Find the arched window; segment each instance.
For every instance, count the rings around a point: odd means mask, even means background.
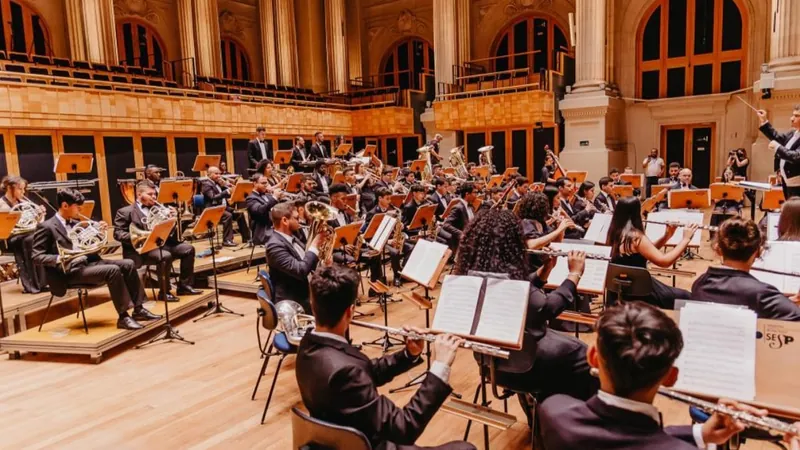
[[[498,57],[494,61],[494,70],[501,71],[512,69],[529,68],[536,72],[545,69],[555,69],[558,61],[558,53],[570,53],[570,48],[566,34],[561,26],[551,17],[535,15],[521,18],[505,27],[498,35],[493,46],[493,56]]]
[[[50,35],[43,18],[25,2],[20,0],[0,0],[0,21],[4,30],[0,35],[0,49],[7,52],[16,52],[29,54],[50,55]]]
[[[420,74],[425,73],[432,74],[435,66],[433,46],[424,39],[417,37],[411,37],[399,41],[392,46],[383,58],[381,66],[382,72],[378,82],[385,86],[398,86],[402,89],[421,89]]]
[[[747,34],[747,23],[739,0],[656,0],[644,17],[637,34],[637,97],[648,99],[729,92],[740,89],[745,81],[743,75],[745,60],[744,38]]]
[[[166,48],[157,32],[147,24],[135,20],[127,19],[116,22],[118,52],[121,62],[129,66],[136,66],[155,69],[163,74],[163,62],[167,59]]]
[[[243,46],[233,39],[229,38],[222,38],[221,43],[221,52],[223,71],[223,78],[247,81],[251,80],[250,75],[250,65],[247,53]]]

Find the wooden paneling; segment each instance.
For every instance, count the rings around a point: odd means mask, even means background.
[[[131,167],[135,164],[134,140],[133,137],[121,136],[103,136],[102,143],[106,160],[105,166],[108,177],[108,188],[112,214],[116,213],[117,210],[127,204],[123,199],[117,184],[117,179],[123,179],[136,178],[133,174],[126,173],[125,170]],[[166,146],[164,145],[161,149],[159,156],[163,156],[163,161],[166,162]],[[145,139],[160,139],[158,138],[142,138]],[[153,149],[151,146],[151,153]]]
[[[325,131],[327,135],[341,134],[345,135],[368,136],[395,135],[410,135],[415,133],[414,128],[414,114],[412,108],[390,107],[385,108],[380,108],[352,111],[352,129],[348,131],[335,133],[326,128]]]
[[[552,93],[539,91],[528,91],[524,92],[456,100],[438,101],[434,103],[434,109],[437,129],[448,130],[465,130],[485,128],[501,128],[523,126],[529,126],[537,122],[554,122],[554,102]]]
[[[96,152],[95,138],[91,133],[87,134],[73,134],[60,134],[60,138],[62,153],[89,153],[94,155],[95,159],[91,172],[87,173],[73,174],[67,174],[67,180],[78,180],[99,179],[98,172],[98,166],[105,163],[105,157],[102,161],[98,160]],[[102,205],[107,198],[107,191],[103,191],[106,195],[101,195],[101,187],[98,182],[93,187],[87,188],[89,192],[84,193],[87,199],[93,199],[96,203],[92,215],[92,219],[97,220],[102,216]],[[105,171],[105,164],[103,168]]]

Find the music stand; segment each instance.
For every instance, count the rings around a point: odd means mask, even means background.
[[[193,321],[196,322],[213,315],[222,314],[228,314],[241,316],[245,316],[235,312],[223,306],[219,299],[219,291],[217,279],[217,270],[213,239],[216,232],[216,228],[219,223],[226,208],[223,204],[219,206],[206,208],[198,219],[197,224],[193,230],[194,235],[208,234],[209,244],[212,250],[211,254],[212,260],[212,272],[214,280],[214,285],[215,301],[213,305],[209,305],[209,309],[203,316]]]
[[[568,178],[573,181],[574,184],[578,185],[583,183],[586,179],[588,175],[588,171],[582,171],[568,170],[565,175]]]
[[[501,184],[504,178],[504,175],[492,175],[486,186],[487,189],[490,189]]]
[[[435,212],[438,206],[437,204],[430,204],[428,205],[420,206],[417,210],[407,230],[413,230],[421,228],[421,234],[424,234],[427,226],[435,220],[434,217]]]
[[[84,216],[87,217],[91,218],[95,205],[95,201],[93,200],[85,200],[83,204],[79,206],[79,213]]]
[[[7,241],[11,236],[11,234],[16,224],[19,220],[22,214],[20,212],[0,211],[0,240]],[[3,336],[8,336],[8,331],[4,313],[4,310],[2,296],[2,292],[0,289],[0,330],[2,330]]]
[[[644,187],[644,174],[620,174],[620,180],[627,182],[632,186],[640,189]],[[652,191],[651,194],[652,196]]]
[[[334,230],[335,234],[332,241],[334,246],[333,249],[337,250],[349,245],[354,245],[357,237],[363,224],[363,220],[362,222],[356,222],[339,227]]]
[[[364,233],[365,240],[371,239],[377,231],[383,219],[386,215],[386,213],[378,213],[373,216],[367,228]]]
[[[281,165],[290,164],[293,152],[293,150],[278,150],[274,152],[274,163],[279,166]]]
[[[359,210],[358,209],[359,194],[349,194],[343,198],[343,202],[348,206],[355,211]]]
[[[392,181],[396,181],[398,176],[400,172],[400,168],[396,167],[392,169],[391,178]]]
[[[334,152],[334,156],[339,157],[343,157],[349,153],[350,153],[351,149],[352,149],[353,145],[348,143],[344,143],[342,144],[341,144],[336,148]]]
[[[710,185],[710,194],[712,202],[717,202],[721,200],[729,200],[737,202],[743,201],[745,188],[739,186],[722,183],[714,183]]]
[[[92,171],[94,159],[93,154],[89,153],[63,153],[57,157],[54,168],[54,173],[59,174],[72,174],[89,173]],[[78,179],[76,177],[75,184],[76,182],[75,188],[80,190],[80,184]]]
[[[406,198],[406,194],[392,194],[390,197],[390,202],[393,206],[397,208],[401,208],[404,204],[405,198]]]
[[[629,197],[633,196],[633,186],[629,185],[613,185],[612,188],[612,193],[618,199],[622,197]]]
[[[377,150],[377,146],[373,144],[367,144],[363,150],[361,151],[363,157],[370,157],[374,156]]]
[[[504,178],[508,178],[514,176],[518,176],[519,174],[518,167],[508,167],[510,168],[506,168],[502,176]]]
[[[682,209],[686,208],[691,209],[700,209],[709,207],[710,203],[709,198],[709,189],[683,190],[670,190],[668,193],[668,207],[671,209]]]
[[[409,171],[416,173],[420,173],[424,171],[424,170],[427,165],[427,160],[423,159],[417,159],[419,160],[414,160],[409,167]]]
[[[761,209],[767,211],[776,211],[781,209],[783,203],[785,203],[785,197],[782,189],[778,188],[770,191],[764,191],[762,199],[762,204]]]
[[[181,180],[165,180],[160,183],[158,194],[158,202],[164,204],[176,204],[178,213],[177,231],[179,232],[177,238],[179,241],[183,239],[183,235],[182,221],[185,210],[185,204],[191,199],[194,192],[194,179],[183,179]]]
[[[197,172],[202,172],[206,171],[211,167],[219,167],[222,157],[221,155],[197,155],[194,162],[193,166],[192,171]]]
[[[450,214],[456,205],[458,205],[461,201],[460,197],[455,199],[452,199],[449,203],[441,217],[441,220],[445,220]]]
[[[660,185],[655,185],[651,187],[651,196],[655,196],[660,193],[660,192],[665,191],[670,189],[672,185],[670,184],[662,184]]]
[[[483,166],[479,166],[475,167],[476,173],[477,176],[484,179],[489,178],[490,168],[488,165],[481,165]]]
[[[332,179],[332,183],[330,184],[337,184],[344,183],[344,178],[345,178],[342,171],[337,171],[334,175]]]

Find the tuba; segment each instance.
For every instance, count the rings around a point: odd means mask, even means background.
[[[485,146],[478,149],[479,155],[479,165],[484,165],[488,166],[489,170],[489,175],[493,175],[495,171],[493,163],[492,156],[493,146],[489,145],[490,146]]]
[[[108,241],[107,229],[98,222],[92,220],[85,216],[80,215],[82,220],[77,224],[68,232],[68,237],[72,244],[72,248],[68,249],[57,244],[57,248],[61,265],[62,271],[66,273],[69,262],[78,257],[97,253],[104,249]]]
[[[305,208],[307,214],[311,217],[312,221],[309,230],[306,250],[308,250],[317,236],[326,230],[330,233],[332,231],[328,225],[327,222],[336,218],[339,212],[338,209],[324,203],[315,201],[311,201],[306,204]],[[332,239],[329,238],[320,245],[319,252],[319,257],[320,261],[327,261],[331,259],[333,250],[333,246]]]
[[[449,160],[450,164],[455,170],[455,174],[458,178],[465,179],[469,178],[469,174],[465,164],[462,152],[463,146],[461,147],[455,148],[450,151],[450,156]]]
[[[279,323],[289,342],[294,345],[298,345],[307,332],[314,329],[315,325],[314,317],[306,314],[301,305],[291,300],[283,300],[276,303],[275,308]]]
[[[131,244],[137,252],[145,242],[156,225],[173,217],[173,212],[171,208],[167,207],[160,203],[156,202],[153,206],[150,207],[149,215],[144,220],[144,225],[145,229],[141,229],[131,223],[129,229]]]
[[[431,152],[433,151],[433,147],[427,145],[418,149],[416,153],[420,154],[420,159],[424,159],[426,162],[425,166],[421,174],[421,181],[424,183],[430,183],[433,175],[431,159]]]
[[[19,212],[21,215],[11,234],[12,236],[30,233],[34,231],[39,223],[45,218],[39,206],[24,197],[23,200],[11,208],[11,212]]]

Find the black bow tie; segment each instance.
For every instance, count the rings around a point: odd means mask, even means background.
[[[72,227],[78,222],[72,219],[70,219],[65,222],[67,227]]]

